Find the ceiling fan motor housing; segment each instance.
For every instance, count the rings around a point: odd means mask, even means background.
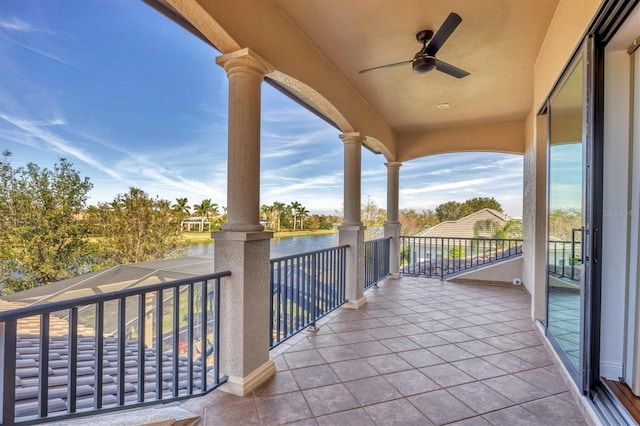
[[[425,55],[421,54],[416,56],[413,60],[412,64],[412,68],[414,72],[420,74],[425,73],[431,71],[436,68],[436,61],[435,57]]]

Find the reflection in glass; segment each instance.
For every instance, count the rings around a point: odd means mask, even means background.
[[[583,222],[582,202],[583,190],[583,143],[582,139],[583,111],[583,69],[581,60],[576,65],[571,74],[550,103],[549,187],[548,240],[548,316],[547,329],[576,371],[580,371],[581,292],[583,288],[582,244]]]

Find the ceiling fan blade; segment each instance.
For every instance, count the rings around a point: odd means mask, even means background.
[[[409,63],[413,62],[411,61],[413,60],[408,60],[406,61],[405,61],[389,64],[374,67],[362,70],[361,69],[358,73],[360,74],[368,72],[374,70],[384,68],[393,67]]]
[[[440,60],[436,59],[436,69],[447,74],[457,78],[462,78],[470,75],[470,73]]]
[[[437,32],[433,37],[431,41],[425,50],[425,53],[430,56],[435,56],[438,51],[446,41],[461,22],[462,18],[458,14],[451,12]]]

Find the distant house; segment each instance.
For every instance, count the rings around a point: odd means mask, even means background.
[[[496,210],[486,208],[454,221],[445,221],[438,224],[421,233],[420,236],[431,237],[469,238],[477,237],[474,233],[474,227],[477,222],[487,220],[493,220],[503,226],[510,220],[509,216]],[[492,237],[491,232],[480,232],[478,237]]]

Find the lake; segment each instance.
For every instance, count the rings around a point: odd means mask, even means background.
[[[338,234],[330,234],[326,235],[319,235],[303,236],[280,238],[273,238],[271,241],[271,258],[275,258],[280,257],[298,254],[306,252],[330,248],[338,246]],[[214,243],[202,243],[188,246],[186,250],[186,256],[191,256],[210,255],[214,253]]]

